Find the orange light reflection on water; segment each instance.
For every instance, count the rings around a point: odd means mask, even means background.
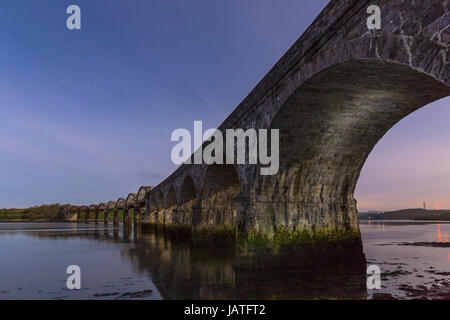
[[[440,224],[437,224],[437,228],[438,242],[442,242],[442,238]]]
[[[438,242],[443,242],[442,239],[441,229],[440,224],[437,224],[437,230]],[[450,261],[450,251],[447,256],[447,260]],[[447,237],[444,240],[445,243],[448,243],[449,241]]]

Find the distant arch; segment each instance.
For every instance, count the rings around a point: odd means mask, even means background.
[[[107,216],[106,205],[105,203],[100,203],[96,206],[98,207],[98,211],[97,218],[105,221],[107,220]]]
[[[84,205],[82,207],[81,205],[79,209],[80,211],[80,219],[83,220],[87,221],[89,218],[89,207]]]
[[[136,203],[137,198],[135,193],[131,193],[127,196],[126,201],[126,207],[131,208],[129,207],[133,207],[137,204]]]
[[[170,186],[166,197],[165,216],[165,224],[171,224],[177,221],[177,199],[175,190],[174,185]]]
[[[198,208],[198,201],[197,192],[195,187],[194,180],[188,174],[184,179],[181,189],[180,204],[178,210],[178,223],[185,225],[191,225],[194,213]]]
[[[201,199],[201,211],[198,224],[209,226],[222,226],[235,227],[236,219],[236,211],[237,207],[236,198],[241,194],[241,184],[234,165],[212,165],[208,167],[204,180]]]
[[[126,204],[126,199],[122,198],[119,198],[116,202],[116,207],[118,210],[123,209],[125,208]]]
[[[151,187],[147,186],[141,186],[138,191],[137,196],[137,197],[136,201],[140,203],[143,202],[149,198],[149,194],[151,190]]]
[[[115,211],[116,209],[116,202],[114,201],[109,201],[106,206],[106,209],[110,211]]]
[[[157,201],[155,195],[151,196],[150,196],[149,202],[150,200],[150,222],[153,223],[157,223],[158,217],[158,206]]]
[[[156,223],[161,225],[164,224],[164,211],[165,207],[164,202],[164,196],[162,192],[160,192],[158,197],[157,206],[158,207],[156,219]]]

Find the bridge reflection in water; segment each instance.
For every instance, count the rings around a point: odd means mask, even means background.
[[[196,247],[189,241],[173,238],[163,230],[147,231],[143,232],[139,224],[100,224],[95,225],[91,224],[74,224],[74,231],[69,233],[60,233],[41,231],[36,234],[40,237],[73,237],[94,239],[98,241],[115,242],[128,245],[118,247],[124,260],[129,261],[138,273],[150,275],[152,281],[158,289],[163,298],[168,299],[336,299],[365,299],[367,294],[365,271],[365,264],[358,267],[323,268],[276,271],[263,271],[237,270],[233,268],[235,257],[234,252],[224,251],[217,247],[211,249]]]

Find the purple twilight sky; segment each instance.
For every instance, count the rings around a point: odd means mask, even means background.
[[[0,67],[0,207],[24,207],[45,203],[62,203],[83,204],[112,200],[136,191],[140,185],[156,185],[176,168],[170,161],[170,133],[177,128],[192,129],[194,120],[203,120],[204,127],[217,127],[262,78],[310,24],[329,1],[323,0],[233,0],[221,1],[199,0],[182,1],[176,0],[111,0],[107,1],[79,0],[2,0],[0,4]],[[420,207],[425,200],[429,207],[450,208],[450,102],[448,98],[421,109],[403,120],[386,135],[375,148],[364,167],[356,192],[360,210]],[[82,12],[82,30],[69,32],[66,27],[66,8],[72,4],[80,5]]]

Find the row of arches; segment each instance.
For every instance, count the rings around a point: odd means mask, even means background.
[[[449,96],[450,92],[447,61],[436,73],[429,73],[398,62],[384,61],[380,58],[375,59],[347,57],[349,50],[334,64],[323,66],[306,81],[300,83],[295,91],[286,93],[287,99],[272,116],[270,126],[280,130],[279,173],[273,176],[263,176],[256,174],[258,167],[245,168],[245,173],[238,175],[234,165],[208,165],[203,174],[189,175],[198,168],[185,169],[184,175],[167,180],[154,189],[143,187],[136,193],[104,205],[83,206],[73,209],[88,220],[90,212],[115,212],[122,211],[124,222],[130,222],[130,208],[136,219],[163,225],[214,226],[236,226],[238,202],[236,198],[242,195],[248,199],[247,220],[252,220],[244,227],[257,229],[265,234],[272,234],[281,226],[290,230],[319,228],[358,231],[357,204],[354,193],[361,170],[368,156],[378,141],[398,122],[416,110],[432,102]],[[245,184],[239,179],[246,176]]]
[[[132,216],[134,222],[140,222],[142,214],[145,210],[147,196],[151,189],[149,186],[144,186],[139,189],[138,193],[131,193],[125,198],[120,198],[116,201],[110,201],[107,203],[101,203],[97,205],[83,206],[72,206],[68,209],[72,215],[76,214],[76,221],[90,221],[92,216],[94,217],[94,221],[97,222],[100,220],[107,222],[112,219],[114,222],[118,222],[121,217],[124,223],[129,223]]]
[[[161,191],[150,195],[149,221],[156,224],[175,225],[198,226],[210,227],[223,226],[234,228],[236,219],[237,198],[241,192],[241,184],[234,165],[213,165],[208,167],[204,176],[202,184],[196,183],[190,175],[186,175],[177,190],[175,185],[171,185],[165,193]]]
[[[189,175],[184,176],[181,184],[173,183],[163,190],[153,189],[147,186],[141,187],[137,193],[131,193],[125,198],[89,206],[74,206],[70,208],[71,213],[77,214],[77,220],[86,222],[94,220],[96,222],[103,220],[105,222],[112,220],[117,223],[121,220],[125,223],[146,223],[164,226],[176,225],[185,226],[198,226],[211,227],[222,226],[234,228],[236,220],[237,199],[241,192],[241,184],[234,165],[212,165],[207,168],[201,181],[196,181]]]
[[[172,224],[200,226],[236,226],[238,197],[241,193],[240,207],[245,205],[245,230],[255,229],[265,235],[272,235],[282,227],[292,230],[305,229],[322,231],[335,230],[359,233],[356,201],[354,192],[362,168],[369,154],[377,143],[396,123],[421,107],[450,95],[450,74],[448,39],[442,36],[438,42],[428,36],[409,34],[411,43],[405,43],[405,35],[400,36],[390,31],[373,34],[364,33],[363,37],[332,41],[294,66],[288,61],[279,65],[271,75],[284,74],[278,81],[278,90],[273,94],[269,92],[265,101],[253,97],[267,93],[262,89],[249,96],[252,100],[251,107],[238,108],[219,129],[251,126],[279,130],[279,172],[272,176],[257,175],[258,166],[246,166],[238,176],[234,165],[184,166],[156,188],[144,193],[144,201],[139,202],[139,194],[122,198],[110,205],[115,211],[122,210],[125,222],[129,220],[128,209],[133,208],[137,217],[144,208],[144,219],[150,223],[167,225]],[[434,28],[446,21],[439,18],[434,24],[428,21],[427,25]],[[77,212],[91,212],[90,207],[79,207]],[[295,50],[285,55],[286,59],[296,54]],[[431,6],[424,6],[423,12],[430,10]],[[293,69],[286,74],[285,66]],[[409,23],[417,23],[416,18]],[[204,169],[204,174],[196,174]],[[244,175],[245,183],[240,180]]]

